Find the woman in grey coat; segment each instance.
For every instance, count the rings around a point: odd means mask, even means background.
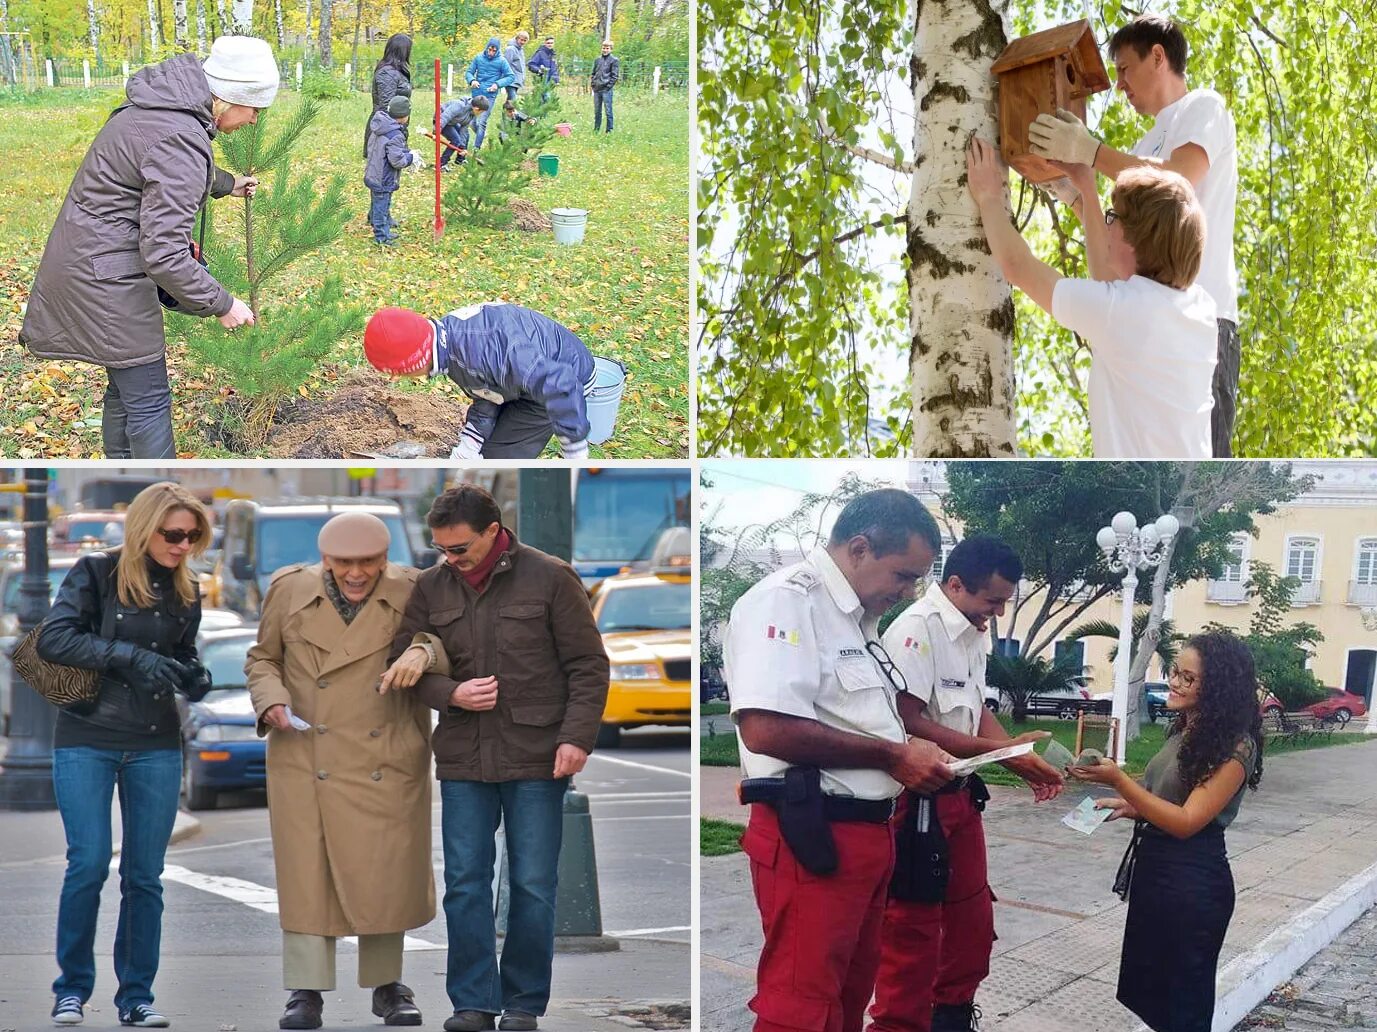
[[[196,213],[210,197],[251,196],[258,183],[253,177],[236,177],[214,166],[212,138],[256,122],[258,111],[271,105],[278,88],[278,69],[266,42],[246,37],[217,38],[204,65],[195,55],[181,55],[141,70],[128,80],[127,99],[105,122],[75,175],[48,241],[30,295],[19,340],[42,359],[90,362],[107,369],[102,423],[104,450],[108,458],[162,459],[176,457],[160,288],[175,300],[178,310],[198,317],[216,317],[229,330],[254,320],[247,305],[232,296],[193,256],[190,249]]]
[[[375,67],[371,85],[372,107],[365,130],[364,155],[366,161],[373,116],[379,111],[386,111],[393,97],[399,95],[410,97],[412,91],[410,58],[412,46],[411,36],[403,33],[398,33],[391,36],[386,42],[383,55]]]

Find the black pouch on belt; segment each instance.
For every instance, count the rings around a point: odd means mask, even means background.
[[[189,243],[189,249],[192,257],[204,268],[208,268],[208,263],[204,255],[204,245],[206,210],[204,206],[201,211],[199,241]],[[160,304],[169,311],[178,312],[183,311],[178,300],[160,286],[156,289]]]
[[[988,788],[983,780],[977,774],[970,774],[967,780],[967,789],[970,793],[972,803],[977,812],[983,812],[986,804],[991,798]]]
[[[798,863],[814,875],[825,876],[835,873],[839,863],[831,825],[825,812],[820,780],[821,772],[817,767],[792,766],[786,771],[784,796],[775,806],[781,833]]]
[[[903,820],[896,830],[896,862],[889,888],[889,897],[906,902],[939,903],[944,901],[950,874],[950,848],[937,816],[935,798],[911,792],[907,794],[908,807]]]

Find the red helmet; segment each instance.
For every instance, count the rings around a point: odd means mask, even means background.
[[[429,369],[432,359],[433,329],[429,320],[412,310],[399,307],[384,307],[373,314],[366,327],[364,335],[364,352],[370,364],[381,371],[394,374],[412,374]]]

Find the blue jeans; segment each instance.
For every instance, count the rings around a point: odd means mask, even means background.
[[[493,110],[493,106],[499,105],[498,94],[490,94],[485,91],[481,95],[487,97],[491,103],[489,109],[481,112],[474,118],[473,125],[475,132],[474,150],[481,149],[485,137],[486,127]]]
[[[538,1016],[545,1014],[551,990],[558,860],[561,846],[563,801],[568,779],[495,782],[441,780],[442,832],[445,867],[444,907],[448,939],[446,988],[454,1009],[498,1013],[510,1009]],[[510,873],[510,902],[506,934],[499,974],[492,891],[499,820],[503,821]]]
[[[450,125],[443,128],[441,132],[444,139],[455,146],[467,149],[469,138],[469,131],[467,126],[461,127],[454,125]],[[453,159],[457,162],[463,161],[455,152],[447,148],[442,148],[440,163],[442,167],[446,165]]]
[[[390,214],[390,206],[392,198],[392,191],[374,191],[370,190],[371,198],[369,213],[369,221],[374,231],[374,236],[376,241],[392,240],[394,236],[392,230],[395,224],[392,220]]]
[[[613,129],[613,89],[609,88],[604,90],[593,90],[595,114],[594,119],[594,132],[600,131],[603,110],[606,114],[606,131],[610,133]]]
[[[118,785],[123,825],[120,871],[121,900],[114,946],[114,967],[119,985],[113,1001],[120,1012],[153,1001],[152,984],[159,966],[163,903],[160,877],[177,810],[181,771],[181,753],[175,748],[122,752],[81,746],[53,750],[54,788],[67,839],[67,864],[58,913],[56,956],[61,973],[52,986],[55,997],[76,996],[84,1002],[91,997],[95,984],[94,945],[100,897],[112,856],[111,825],[112,794]]]

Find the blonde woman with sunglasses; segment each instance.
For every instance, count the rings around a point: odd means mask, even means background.
[[[52,662],[101,672],[96,700],[58,713],[53,746],[53,784],[67,839],[67,864],[59,908],[56,948],[60,974],[52,986],[56,999],[51,1019],[58,1025],[79,1025],[95,984],[94,945],[100,895],[112,859],[111,802],[118,785],[123,826],[120,866],[121,902],[114,948],[117,1017],[122,1026],[168,1027],[168,1019],[153,1010],[152,986],[158,967],[163,903],[160,876],[177,809],[181,772],[180,731],[174,692],[199,700],[210,687],[209,675],[196,657],[195,642],[201,615],[198,583],[187,562],[210,545],[211,527],[207,510],[193,495],[175,483],[158,483],[142,491],[127,509],[124,545],[80,557],[61,586],[38,639],[39,655]]]

